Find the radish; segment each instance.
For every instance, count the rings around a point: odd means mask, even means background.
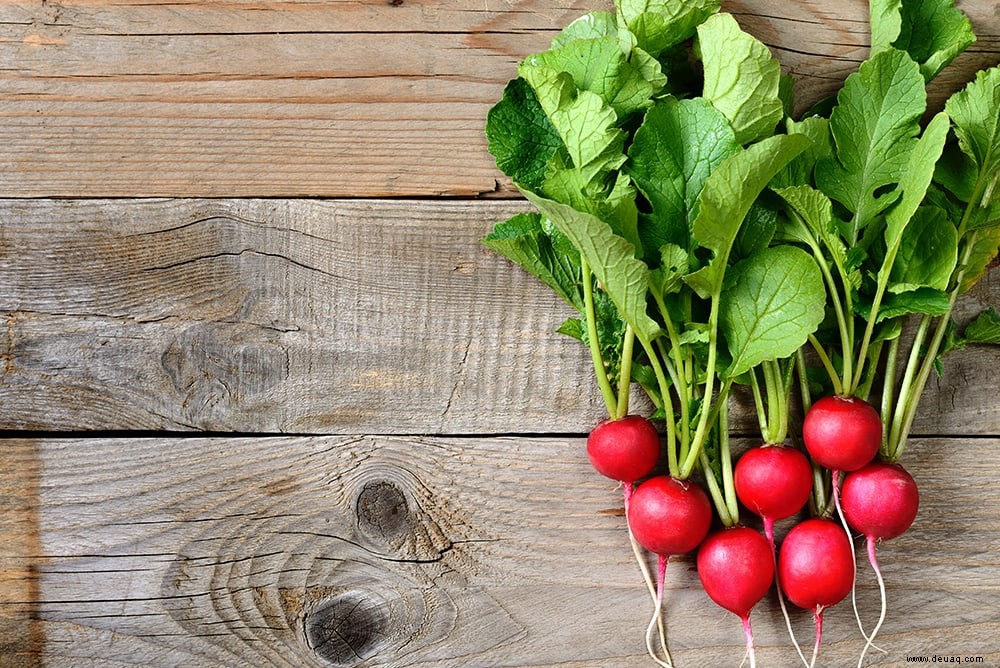
[[[852,564],[855,560],[853,537],[842,509],[840,490],[841,473],[861,469],[874,459],[881,446],[883,434],[881,416],[872,405],[855,396],[831,395],[822,398],[813,404],[806,413],[802,428],[802,440],[814,461],[830,470],[833,501],[850,549]],[[866,639],[870,640],[864,631],[853,595],[852,604],[858,625]]]
[[[866,536],[868,558],[876,576],[880,592],[881,608],[879,619],[859,658],[858,667],[862,665],[865,654],[884,621],[886,606],[884,582],[876,558],[876,541],[894,538],[904,533],[911,525],[917,514],[919,503],[918,488],[912,476],[899,464],[875,461],[860,469],[848,474],[844,480],[841,500],[846,522]]]
[[[737,496],[746,507],[763,519],[765,534],[773,546],[773,522],[789,517],[800,511],[808,501],[813,485],[812,469],[807,457],[799,450],[778,444],[766,444],[759,447],[752,448],[742,455],[734,468],[734,483]]]
[[[707,535],[712,519],[712,509],[708,497],[701,487],[689,480],[681,480],[665,476],[656,476],[641,483],[633,494],[628,515],[629,524],[638,542],[646,549],[664,557],[686,553],[696,548]]]
[[[777,566],[778,581],[783,591],[796,606],[813,611],[815,624],[815,643],[810,667],[815,664],[822,636],[822,614],[824,609],[841,601],[850,593],[854,582],[855,568],[851,543],[843,529],[831,520],[820,518],[806,519],[792,528],[786,536],[780,548]]]
[[[657,463],[660,455],[660,435],[649,420],[639,415],[628,415],[620,418],[608,418],[598,423],[587,438],[587,456],[594,468],[604,476],[622,482],[625,512],[628,519],[635,481],[650,474]],[[655,605],[660,606],[656,587],[644,557],[641,553],[633,533],[629,525],[629,539]],[[664,653],[669,656],[664,634],[661,627],[661,643]]]
[[[697,547],[707,536],[712,520],[712,508],[708,497],[703,489],[692,481],[665,476],[655,476],[641,483],[633,494],[627,512],[627,522],[634,538],[642,547],[658,555],[655,610],[646,634],[648,654],[661,665],[670,666],[657,658],[651,644],[651,637],[654,626],[661,618],[665,573],[669,557],[689,552]]]
[[[650,474],[657,463],[660,455],[660,439],[657,430],[649,420],[639,415],[629,415],[620,419],[606,419],[597,424],[588,436],[587,443],[587,455],[594,468],[604,476],[629,484]]]
[[[774,522],[791,516],[800,511],[809,500],[813,484],[813,469],[808,459],[800,450],[779,444],[766,444],[744,452],[734,468],[734,486],[738,498],[749,509],[762,518],[764,531],[771,553],[772,565],[776,569],[776,552],[773,529]],[[792,641],[800,656],[802,652],[792,630],[780,583],[776,583],[777,598]]]
[[[813,404],[806,413],[802,427],[802,439],[810,455],[815,462],[831,471],[833,497],[838,513],[843,521],[839,495],[840,472],[858,470],[874,459],[881,445],[883,432],[880,415],[872,405],[854,396],[831,395],[822,398]]]
[[[708,596],[721,607],[739,616],[743,625],[751,668],[755,667],[755,651],[750,619],[750,611],[766,594],[774,578],[774,560],[770,542],[758,532],[746,527],[734,526],[717,532],[705,539],[700,548],[697,559],[698,575]]]
[[[802,427],[802,438],[806,448],[815,462],[833,471],[851,471],[861,468],[873,460],[879,449],[882,439],[882,423],[878,412],[873,406],[859,398],[831,394],[816,401],[807,412]]]

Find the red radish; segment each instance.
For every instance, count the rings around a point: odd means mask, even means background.
[[[749,616],[752,608],[762,599],[769,589],[774,577],[774,560],[770,542],[758,532],[746,527],[736,526],[718,531],[705,539],[700,548],[697,559],[697,568],[699,577],[708,596],[721,607],[739,616],[743,624],[751,668],[755,667],[755,650]]]
[[[738,499],[749,509],[762,518],[764,531],[771,552],[772,564],[776,566],[776,553],[773,528],[775,521],[789,517],[800,511],[807,503],[812,490],[813,480],[812,466],[806,456],[800,450],[779,444],[766,444],[751,449],[743,454],[734,468],[734,486]],[[792,641],[801,657],[801,651],[793,633],[780,583],[776,583],[776,595]]]
[[[868,557],[877,579],[881,601],[881,609],[879,619],[860,656],[858,666],[862,665],[864,657],[884,621],[886,606],[884,582],[876,559],[876,541],[895,538],[902,534],[910,527],[918,512],[919,496],[917,485],[911,475],[899,464],[875,461],[860,469],[847,474],[844,480],[841,499],[844,514],[847,522],[866,536]]]
[[[650,474],[657,463],[660,455],[660,439],[657,430],[649,420],[639,415],[630,415],[623,418],[603,420],[592,430],[587,440],[587,455],[594,468],[604,476],[626,483],[633,483],[637,480]]]
[[[841,497],[843,510],[849,524],[871,540],[888,540],[903,534],[910,526],[918,513],[919,497],[917,486],[913,478],[901,465],[879,461],[875,461],[860,469],[845,475]]]
[[[812,468],[806,456],[799,450],[778,444],[767,444],[749,450],[742,455],[734,468],[734,483],[737,496],[746,507],[763,519],[765,532],[769,540],[773,542],[773,522],[793,515],[801,510],[808,501],[813,485]]]
[[[622,482],[626,518],[629,514],[635,481],[651,473],[658,461],[660,454],[660,439],[657,430],[648,419],[637,415],[629,415],[622,418],[603,420],[594,427],[587,439],[587,455],[594,468],[603,475]],[[659,605],[657,592],[648,568],[636,542],[634,535],[629,527],[630,541],[655,603]],[[661,630],[661,642],[665,653],[669,654]],[[651,649],[651,655],[657,660]]]
[[[777,568],[778,581],[782,589],[793,603],[801,608],[813,610],[816,630],[816,637],[811,665],[815,665],[822,634],[822,614],[824,609],[841,601],[852,589],[855,573],[852,545],[845,531],[832,520],[820,518],[806,519],[791,529],[783,541],[779,554]]]
[[[835,395],[823,397],[813,404],[807,412],[802,427],[802,438],[806,448],[814,461],[830,470],[833,501],[851,552],[851,562],[854,563],[854,542],[842,510],[840,494],[841,473],[853,471],[862,468],[874,459],[881,446],[883,432],[880,415],[874,407],[857,397]],[[855,604],[855,614],[859,627],[863,627]]]
[[[629,524],[638,542],[646,549],[664,557],[688,552],[696,548],[707,535],[712,519],[712,509],[709,499],[701,487],[689,480],[684,481],[665,476],[655,476],[640,484],[632,496],[628,517]]]
[[[651,657],[662,666],[670,665],[659,660],[652,648],[651,637],[654,626],[660,619],[666,568],[670,556],[685,553],[695,549],[705,538],[712,522],[712,507],[707,495],[701,487],[691,481],[665,476],[655,476],[641,483],[632,495],[630,504],[626,510],[628,524],[633,537],[640,545],[658,556],[655,610],[646,634],[647,648]]]
[[[882,437],[882,425],[878,410],[860,398],[832,395],[821,398],[813,404],[806,414],[802,427],[802,438],[806,448],[815,462],[832,471],[852,471],[860,468],[873,460],[881,445]]]

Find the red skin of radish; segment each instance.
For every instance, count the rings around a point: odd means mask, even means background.
[[[800,511],[807,502],[811,493],[813,482],[812,468],[806,456],[799,449],[773,444],[750,449],[741,456],[734,469],[734,480],[737,497],[748,509],[763,518],[774,521],[789,517]]]
[[[650,474],[658,462],[660,454],[660,440],[658,432],[651,422],[642,416],[631,415],[620,419],[602,421],[595,426],[588,437],[587,444],[587,455],[594,468],[604,476],[627,483],[631,483]]]
[[[628,524],[637,542],[648,550],[661,556],[666,556],[686,553],[694,549],[703,541],[709,530],[712,519],[712,508],[708,497],[702,488],[690,480],[683,481],[667,476],[655,476],[640,484],[632,495],[628,513]]]
[[[802,439],[811,457],[820,465],[833,471],[851,471],[859,469],[873,460],[879,449],[882,438],[882,425],[878,410],[860,398],[831,395],[822,398],[812,405],[805,417],[802,428]]]
[[[841,492],[841,504],[847,522],[871,540],[885,540],[895,538],[902,534],[910,527],[918,512],[919,498],[918,488],[912,476],[900,465],[879,461],[875,461],[846,475]]]
[[[765,595],[773,582],[774,570],[770,544],[761,533],[746,527],[736,526],[716,532],[706,538],[699,548],[697,559],[698,575],[707,594],[716,604],[742,618],[747,618],[751,610]]]
[[[791,529],[786,536],[779,551],[777,576],[782,590],[793,603],[801,608],[814,610],[819,614],[823,608],[836,604],[851,592],[855,574],[855,567],[850,543],[842,526],[828,519],[815,518],[805,520]]]

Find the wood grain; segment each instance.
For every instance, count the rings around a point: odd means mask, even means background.
[[[153,429],[301,433],[580,433],[604,413],[584,346],[554,331],[573,312],[526,273],[482,248],[477,240],[495,223],[524,208],[524,202],[351,200],[337,201],[267,200],[0,200],[0,343],[0,428],[56,430],[105,429]],[[951,357],[943,380],[928,387],[916,434],[1000,434],[1000,408],[994,398],[995,378],[977,370],[1000,365],[996,347],[967,349]],[[987,307],[1000,308],[1000,275],[995,270],[961,303],[962,318]],[[733,417],[745,434],[755,430],[747,396]]]
[[[320,438],[52,439],[1,442],[15,476],[0,477],[0,497],[29,499],[37,544],[3,542],[0,561],[27,564],[38,575],[34,592],[15,590],[0,598],[0,619],[15,618],[30,606],[44,641],[45,666],[105,666],[609,666],[644,665],[643,633],[652,607],[624,535],[620,491],[591,471],[578,438],[504,438],[324,437]],[[907,654],[978,655],[990,666],[1000,660],[999,493],[994,483],[1000,440],[984,439],[922,439],[911,447],[910,467],[922,488],[921,515],[906,537],[879,546],[892,607],[878,642],[888,653],[873,653],[868,666],[902,665]],[[737,665],[743,654],[739,621],[709,603],[696,580],[690,558],[680,558],[668,570],[668,627],[677,666]],[[827,611],[823,665],[852,665],[863,644],[847,602]],[[776,601],[768,598],[753,615],[763,665],[795,665]],[[868,572],[860,570],[858,605],[869,626],[877,614],[877,590]],[[0,666],[38,665],[40,645],[24,645],[0,659]],[[808,614],[796,610],[792,620],[801,639],[811,635]],[[0,645],[14,635],[8,626],[0,626]],[[4,505],[0,518],[20,513]]]
[[[78,196],[415,196],[511,194],[485,149],[484,117],[523,57],[545,48],[556,31],[587,10],[611,7],[608,1],[519,0],[279,2],[143,2],[10,0],[0,5],[0,182],[0,197]],[[724,5],[779,56],[785,70],[795,76],[799,109],[833,93],[866,54],[867,2],[745,0]],[[980,39],[932,88],[932,106],[968,80],[974,71],[1000,62],[1000,18],[992,2],[968,1],[959,4],[970,15]]]

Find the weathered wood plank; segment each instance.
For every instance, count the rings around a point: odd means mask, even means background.
[[[611,7],[608,1],[525,0],[441,3],[404,1],[280,2],[93,2],[16,0],[0,4],[0,174],[0,196],[337,196],[468,195],[507,190],[485,148],[484,118],[522,57],[545,48],[554,32],[590,9]],[[748,0],[726,5],[752,33],[759,35],[798,79],[797,92],[801,109],[832,92],[865,55],[867,3],[859,1],[801,0],[777,4],[769,0]],[[934,102],[969,79],[973,71],[1000,61],[1000,19],[990,2],[962,2],[981,38],[934,86]]]
[[[589,469],[580,438],[392,438],[359,436],[312,438],[145,438],[2,441],[6,464],[0,478],[0,499],[19,499],[0,508],[0,573],[31,571],[0,596],[0,666],[246,665],[265,666],[592,666],[645,665],[643,634],[652,607],[625,539],[620,492]],[[879,546],[891,608],[878,643],[888,654],[872,653],[868,666],[902,665],[906,656],[928,654],[982,656],[987,666],[1000,661],[1000,515],[1000,492],[994,483],[1000,440],[920,439],[908,453],[909,466],[922,488],[921,514],[908,535]],[[743,653],[739,622],[710,603],[698,585],[690,556],[668,568],[668,627],[677,666],[737,665]],[[848,602],[827,610],[822,665],[852,666],[863,644]],[[753,613],[762,666],[796,664],[775,600],[768,599]],[[865,566],[860,571],[858,603],[869,628],[877,615],[877,589]],[[809,614],[796,611],[792,622],[803,641],[811,634]]]
[[[483,249],[477,241],[493,224],[526,206],[518,201],[79,200],[59,201],[5,200],[0,209],[0,429],[180,429],[298,433],[580,433],[603,413],[588,356],[580,344],[554,332],[571,310],[521,270]],[[930,384],[916,434],[1000,434],[1000,408],[995,399],[995,377],[980,371],[1000,365],[1000,350],[971,348],[951,356],[943,382]],[[1000,276],[995,269],[962,304],[967,312],[1000,306]],[[748,434],[754,427],[745,402],[734,417]]]

